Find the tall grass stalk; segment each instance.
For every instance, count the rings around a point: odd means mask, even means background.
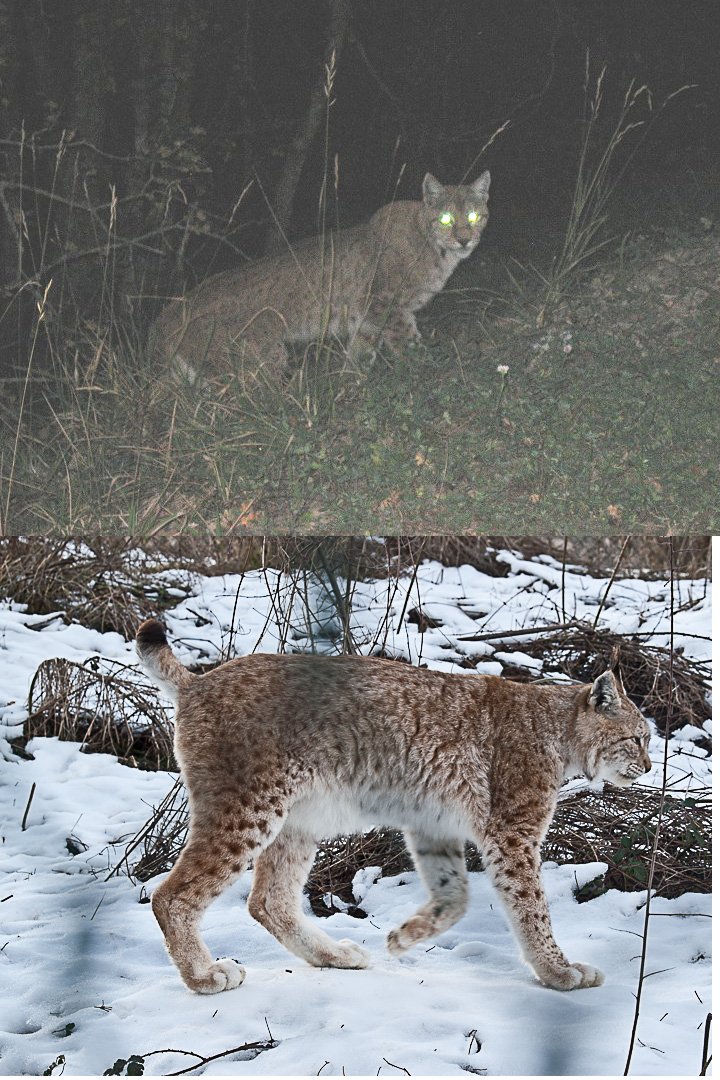
[[[602,68],[592,91],[590,76],[590,56],[586,53],[584,89],[584,120],[577,169],[569,217],[561,248],[544,280],[545,288],[542,304],[535,323],[542,328],[548,314],[557,304],[580,269],[586,267],[589,261],[615,238],[601,236],[608,217],[608,204],[626,170],[640,148],[652,125],[670,100],[690,88],[690,83],[669,94],[655,111],[651,91],[646,84],[637,87],[633,79],[628,86],[616,121],[604,144],[596,149],[597,131],[603,110],[603,88],[606,66]],[[628,135],[638,129],[643,129],[641,137],[636,139],[620,166],[616,167],[618,150]],[[640,111],[644,108],[648,114],[641,118]]]
[[[669,741],[671,733],[670,722],[675,689],[673,676],[675,599],[673,594],[676,574],[673,541],[673,537],[669,537],[669,562],[670,596],[669,607],[668,682],[667,717],[663,751],[663,765],[661,795],[648,868],[640,963],[632,1026],[623,1076],[627,1076],[630,1070],[640,1016],[642,992],[646,975],[646,964],[650,926],[651,903],[654,893],[653,887],[656,863],[663,823],[663,815],[668,787],[668,765]]]
[[[11,501],[15,479],[15,472],[19,447],[24,423],[25,411],[31,379],[32,369],[41,325],[46,315],[48,297],[53,283],[51,278],[44,291],[42,298],[37,303],[37,316],[34,327],[32,340],[21,395],[12,454],[8,474],[4,510],[0,524],[0,533],[6,533],[9,519]]]

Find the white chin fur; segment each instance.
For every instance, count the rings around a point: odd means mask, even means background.
[[[609,781],[615,786],[622,787],[628,787],[633,784],[636,777],[630,777],[619,774]]]

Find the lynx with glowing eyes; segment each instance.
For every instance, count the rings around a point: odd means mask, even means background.
[[[379,209],[366,223],[297,242],[292,248],[249,265],[212,276],[180,300],[171,302],[151,329],[152,349],[181,379],[196,382],[204,368],[216,374],[235,369],[242,372],[242,385],[281,381],[287,367],[289,345],[303,345],[315,338],[337,341],[346,348],[348,368],[362,369],[380,348],[392,356],[422,343],[415,314],[442,290],[453,271],[477,246],[488,219],[489,172],[485,172],[471,184],[444,185],[428,173],[422,183],[422,200],[397,200]]]

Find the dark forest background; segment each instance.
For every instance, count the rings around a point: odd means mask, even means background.
[[[483,246],[526,258],[567,211],[577,158],[587,63],[593,81],[605,65],[603,122],[611,128],[630,82],[651,88],[655,107],[677,88],[694,84],[668,104],[635,158],[623,191],[639,218],[664,206],[680,206],[698,190],[711,192],[720,178],[720,71],[717,3],[700,0],[613,0],[455,0],[303,0],[0,0],[0,287],[3,296],[0,341],[4,373],[24,369],[38,302],[49,325],[62,308],[65,346],[77,348],[83,326],[120,325],[137,349],[163,298],[213,272],[269,249],[281,226],[290,238],[317,230],[320,194],[324,191],[333,222],[353,224],[393,197],[417,197],[425,170],[450,183],[489,167],[493,174],[492,218]],[[481,156],[483,146],[509,121]]]

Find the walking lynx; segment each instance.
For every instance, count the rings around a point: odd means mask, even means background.
[[[176,701],[176,752],[189,796],[191,816],[188,842],[166,880],[153,892],[152,905],[171,956],[188,988],[206,994],[239,986],[246,972],[234,959],[213,960],[197,931],[203,909],[255,860],[248,910],[288,949],[314,966],[367,967],[369,954],[349,940],[334,941],[301,911],[301,894],[319,839],[384,824],[401,828],[430,896],[428,902],[387,937],[388,950],[396,955],[452,926],[464,913],[469,895],[463,841],[476,841],[526,959],[543,984],[561,990],[601,985],[603,973],[588,964],[569,962],[554,940],[540,874],[540,848],[564,777],[580,774],[626,787],[649,768],[649,727],[608,670],[588,686],[521,684],[493,676],[448,674],[375,658],[257,654],[233,660],[204,675],[192,675],[173,657],[161,624],[149,619],[137,631],[137,651],[146,670]]]
[[[280,377],[288,359],[286,344],[302,344],[327,334],[346,339],[350,358],[357,358],[381,341],[392,351],[421,340],[414,315],[440,291],[457,265],[473,251],[488,220],[489,172],[485,172],[472,184],[446,188],[428,173],[423,180],[423,201],[400,201],[383,206],[365,224],[299,242],[293,249],[209,278],[183,298],[165,307],[152,331],[156,354],[193,379],[205,371],[240,370],[253,379],[261,371],[272,380]]]

